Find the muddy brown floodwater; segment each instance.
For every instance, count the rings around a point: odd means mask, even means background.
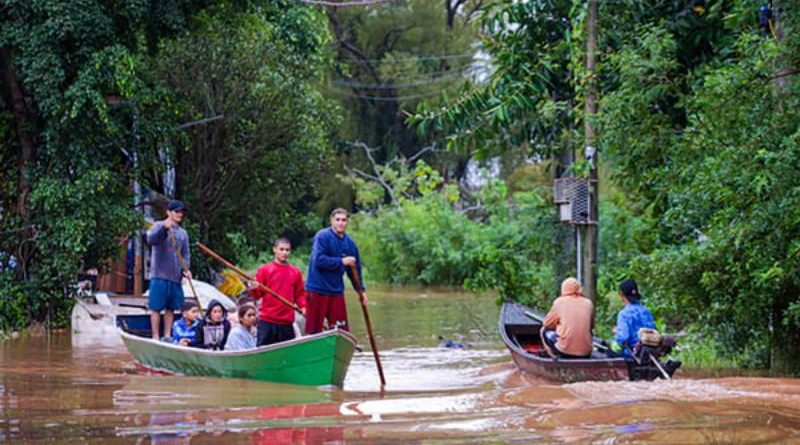
[[[230,379],[195,378],[140,374],[119,340],[111,336],[93,336],[90,332],[58,333],[43,337],[27,337],[0,343],[0,443],[195,444],[366,443],[600,443],[729,444],[800,443],[800,379],[734,377],[703,379],[681,377],[669,382],[591,382],[563,385],[539,381],[516,372],[496,333],[498,309],[493,298],[440,289],[396,288],[370,291],[370,311],[388,383],[382,394],[370,351],[356,354],[342,390],[300,387]],[[354,333],[367,344],[356,301],[348,296]],[[471,347],[464,349],[439,348],[442,339],[468,343]]]

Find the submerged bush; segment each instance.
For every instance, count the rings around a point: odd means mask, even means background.
[[[556,223],[552,205],[536,192],[519,192],[509,199],[505,185],[500,182],[492,182],[482,190],[479,199],[483,207],[483,218],[475,221],[454,208],[448,198],[448,190],[432,192],[412,200],[401,201],[398,205],[382,209],[373,214],[360,213],[354,217],[351,232],[358,242],[364,262],[371,279],[387,283],[453,285],[462,285],[471,290],[497,289],[500,298],[509,298],[527,302],[546,299],[552,292],[553,275],[552,260],[554,253],[553,230]]]

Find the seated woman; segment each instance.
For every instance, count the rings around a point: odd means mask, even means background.
[[[250,304],[246,304],[239,307],[238,314],[239,324],[233,327],[225,345],[225,350],[229,351],[234,350],[243,350],[257,348],[256,337],[252,332],[257,320],[255,306]]]
[[[555,300],[543,323],[545,345],[554,355],[564,358],[588,358],[592,351],[593,306],[592,301],[582,296],[582,289],[578,281],[571,277],[563,281],[561,287],[561,296]]]
[[[173,322],[172,331],[173,343],[183,346],[197,346],[196,340],[197,328],[200,324],[199,315],[199,309],[197,304],[193,301],[185,301],[182,307],[182,318]]]
[[[215,350],[223,350],[231,329],[231,324],[227,317],[227,311],[219,301],[214,299],[209,302],[205,317],[197,328],[196,344],[201,348]]]

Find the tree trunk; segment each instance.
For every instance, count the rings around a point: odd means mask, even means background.
[[[31,190],[31,169],[36,159],[36,141],[34,136],[31,132],[35,125],[32,115],[26,104],[24,94],[14,71],[12,50],[8,47],[0,47],[0,70],[2,80],[3,96],[9,98],[11,111],[14,118],[14,128],[19,146],[18,167],[18,192],[16,210],[22,221],[22,226],[28,229],[20,233],[21,241],[18,247],[17,254],[20,267],[19,271],[22,279],[28,280],[28,267],[33,251],[32,245],[24,240],[30,237],[32,230],[31,226],[32,218],[29,203],[29,197]]]
[[[770,372],[777,374],[783,374],[800,375],[800,330],[793,326],[785,326],[783,323],[785,312],[788,308],[790,302],[794,299],[797,294],[797,289],[792,289],[776,297],[773,305],[772,318],[772,333],[770,341]]]

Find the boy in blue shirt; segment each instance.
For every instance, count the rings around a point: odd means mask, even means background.
[[[197,327],[199,326],[199,311],[197,303],[193,301],[186,301],[182,307],[182,318],[174,322],[172,327],[173,343],[183,346],[196,346]]]

